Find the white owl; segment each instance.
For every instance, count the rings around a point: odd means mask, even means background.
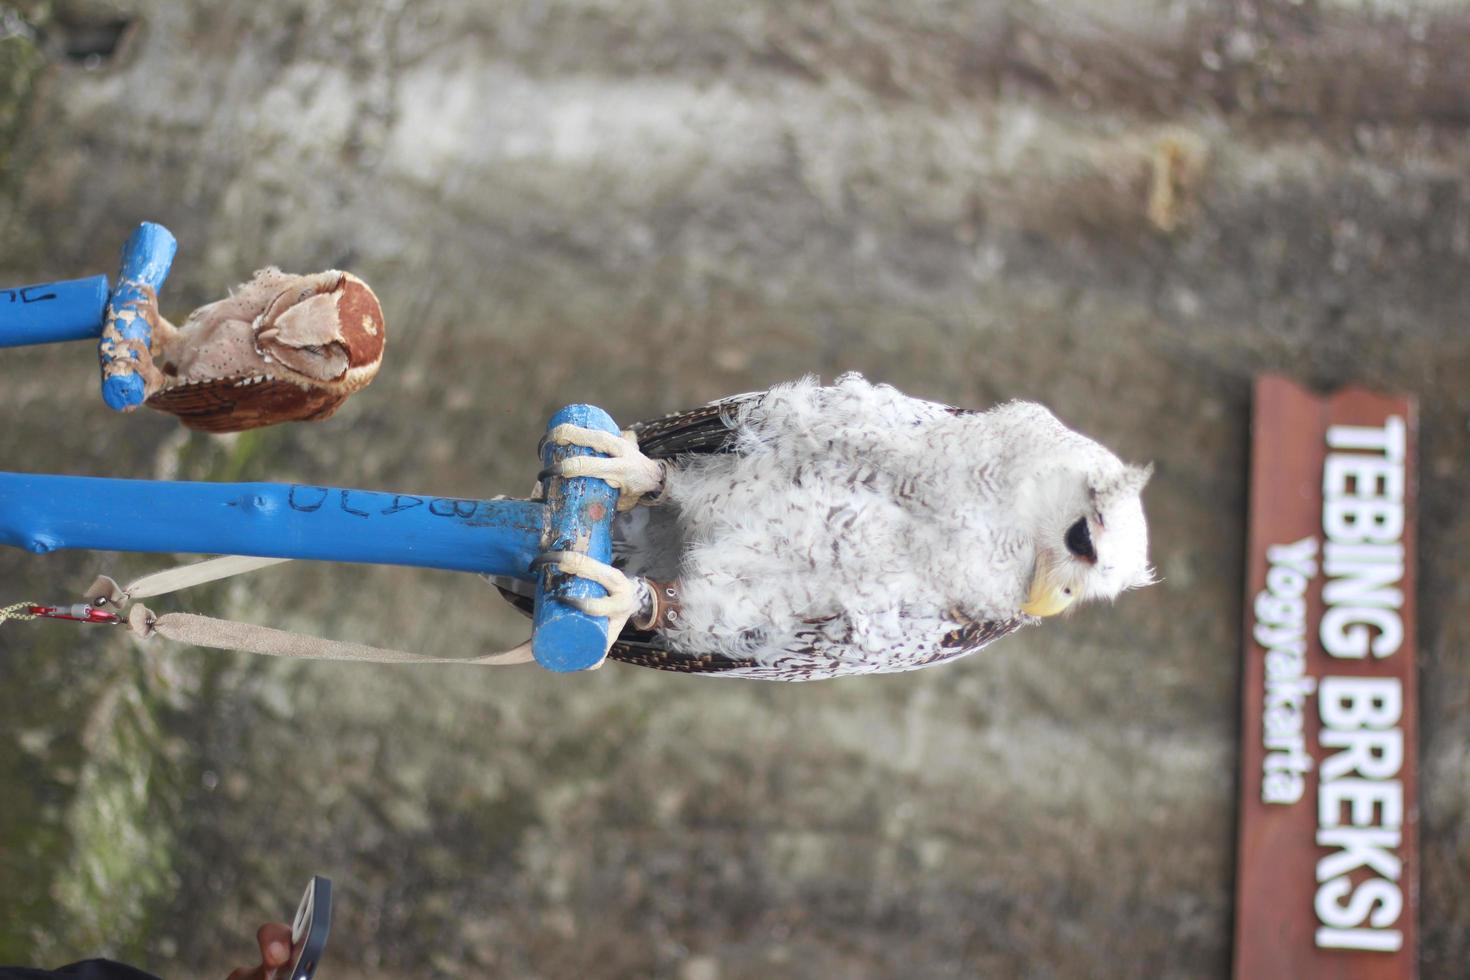
[[[611,618],[612,659],[663,669],[765,679],[800,680],[918,668],[973,652],[1001,636],[1083,601],[1112,598],[1153,581],[1147,558],[1147,531],[1140,495],[1151,470],[1125,464],[1101,445],[1066,428],[1041,405],[1016,401],[979,413],[922,401],[849,373],[827,388],[809,378],[636,426],[626,439],[566,426],[552,432],[555,441],[589,446],[614,458],[574,457],[560,465],[563,476],[599,475],[623,490],[614,528],[614,568],[566,552],[554,556],[563,572],[589,577],[607,587],[609,597],[583,601],[586,612]]]

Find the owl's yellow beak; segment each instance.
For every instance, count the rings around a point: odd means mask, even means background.
[[[1034,617],[1043,618],[1055,615],[1067,609],[1076,598],[1071,589],[1057,581],[1055,563],[1045,554],[1038,556],[1027,600],[1021,607],[1023,612]]]

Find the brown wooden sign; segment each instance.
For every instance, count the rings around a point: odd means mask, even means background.
[[[1355,388],[1320,398],[1284,378],[1264,377],[1256,386],[1244,641],[1242,761],[1234,975],[1240,980],[1371,980],[1415,978],[1418,879],[1417,720],[1414,599],[1417,408],[1414,398],[1385,396]]]

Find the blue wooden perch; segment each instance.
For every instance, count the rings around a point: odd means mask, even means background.
[[[134,231],[123,246],[118,283],[110,290],[106,275],[0,290],[0,348],[100,338],[99,352],[103,373],[102,392],[105,403],[118,411],[141,405],[145,398],[144,381],[133,368],[151,342],[151,324],[137,312],[150,290],[155,296],[167,277],[178,246],[174,236],[161,225],[145,221]]]
[[[601,585],[563,574],[548,566],[538,570],[533,621],[533,653],[538,663],[554,671],[572,671],[590,667],[601,660],[607,644],[607,619],[589,616],[565,603],[564,599],[599,597],[606,594]],[[549,514],[539,551],[578,551],[606,564],[611,562],[611,526],[619,493],[602,480],[592,478],[548,479],[545,506]],[[573,405],[553,415],[547,431],[564,423],[616,433],[620,431],[609,414],[591,405]],[[571,455],[596,455],[585,447],[559,446],[546,440],[542,446],[542,462],[546,468]]]
[[[121,411],[141,405],[146,397],[144,380],[136,371],[136,363],[146,355],[151,342],[151,323],[139,312],[151,295],[154,299],[168,275],[178,246],[174,236],[160,225],[145,222],[134,231],[123,247],[118,281],[112,292],[103,323],[99,354],[103,373],[102,396],[108,407]]]
[[[580,671],[601,662],[607,643],[607,619],[588,616],[562,601],[569,597],[603,595],[599,585],[531,565],[546,550],[576,550],[605,563],[611,560],[610,528],[618,493],[601,480],[549,478],[545,502],[507,499],[473,500],[317,486],[264,483],[216,484],[0,473],[0,543],[40,553],[66,548],[101,550],[243,555],[414,566],[490,574],[536,581],[533,652],[541,665],[553,671]],[[617,432],[609,415],[593,406],[572,405],[553,416],[551,427],[564,422]],[[543,463],[591,450],[546,444]]]
[[[89,339],[95,339],[100,335],[103,315],[108,300],[109,286],[105,274],[86,278],[0,290],[0,348]]]

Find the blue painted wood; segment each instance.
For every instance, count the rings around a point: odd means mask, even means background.
[[[0,543],[40,553],[66,548],[102,550],[244,555],[417,566],[531,579],[530,564],[540,551],[546,507],[538,502],[515,500],[470,500],[313,486],[264,483],[227,484],[125,480],[10,473],[0,473]]]
[[[533,653],[538,663],[551,671],[564,672],[588,669],[603,660],[607,644],[607,619],[587,616],[564,602],[565,598],[603,596],[605,591],[600,585],[546,567],[538,574],[533,623]],[[543,551],[569,550],[582,552],[599,561],[611,562],[611,525],[619,493],[603,481],[590,478],[549,479],[547,490],[548,518]],[[564,423],[616,433],[620,431],[609,414],[591,405],[571,405],[552,416],[547,430]],[[570,455],[593,455],[592,451],[581,447],[558,446],[546,441],[541,449],[544,468]]]
[[[104,312],[108,299],[108,280],[104,274],[87,278],[40,284],[0,290],[0,348],[97,338],[101,331]]]
[[[105,402],[114,410],[124,410],[142,404],[146,395],[143,380],[132,368],[131,362],[137,360],[137,353],[123,345],[124,341],[138,342],[146,351],[151,341],[151,325],[138,313],[150,290],[155,296],[167,277],[177,250],[177,241],[167,229],[155,223],[144,222],[130,236],[122,250],[119,278],[107,310],[99,352],[103,370],[102,394]]]

